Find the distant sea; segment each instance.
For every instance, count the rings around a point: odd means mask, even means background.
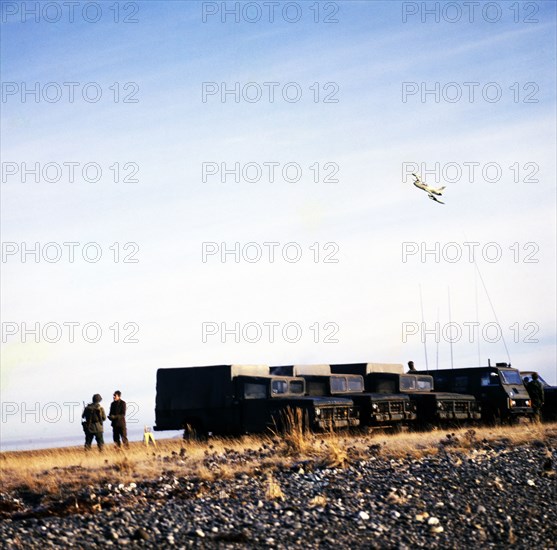
[[[30,437],[26,438],[8,439],[0,437],[0,452],[26,450],[31,450],[55,448],[76,446],[82,447],[84,443],[84,435],[82,433],[78,435],[36,438]],[[154,436],[156,440],[167,439],[173,439],[182,437],[182,431],[168,431],[163,432],[154,432]],[[128,428],[128,437],[129,441],[143,441],[143,428],[136,427]],[[105,429],[104,435],[105,443],[109,444],[113,444],[112,437],[112,429]],[[96,446],[95,441],[92,446]]]

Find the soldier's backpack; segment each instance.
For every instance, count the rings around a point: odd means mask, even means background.
[[[102,423],[100,412],[98,408],[87,406],[85,409],[84,414],[85,418],[82,422],[82,426],[85,433],[91,432],[91,428],[93,424],[98,423]]]

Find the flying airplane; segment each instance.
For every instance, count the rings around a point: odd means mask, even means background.
[[[413,173],[411,174],[415,177],[415,181],[413,183],[415,186],[427,192],[429,198],[441,204],[445,204],[445,203],[436,198],[435,195],[441,196],[443,191],[447,187],[445,186],[441,187],[437,189],[429,186],[421,180],[421,178],[417,174]]]

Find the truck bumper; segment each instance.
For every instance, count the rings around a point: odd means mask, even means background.
[[[480,412],[465,412],[443,411],[439,411],[438,415],[440,419],[447,420],[478,420],[482,417]]]
[[[396,422],[407,421],[416,419],[417,414],[413,413],[406,413],[388,414],[384,414],[376,413],[371,415],[371,421],[374,423],[379,423]]]
[[[522,416],[532,416],[533,414],[533,409],[530,407],[514,407],[509,410],[511,416],[515,417]]]
[[[359,419],[337,419],[333,420],[325,419],[320,419],[315,421],[316,429],[323,431],[328,430],[331,428],[340,428],[357,427],[360,423]]]

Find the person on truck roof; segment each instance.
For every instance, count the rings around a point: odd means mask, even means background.
[[[416,373],[417,371],[414,365],[414,362],[409,360],[408,365],[409,368],[407,373],[409,374]]]

